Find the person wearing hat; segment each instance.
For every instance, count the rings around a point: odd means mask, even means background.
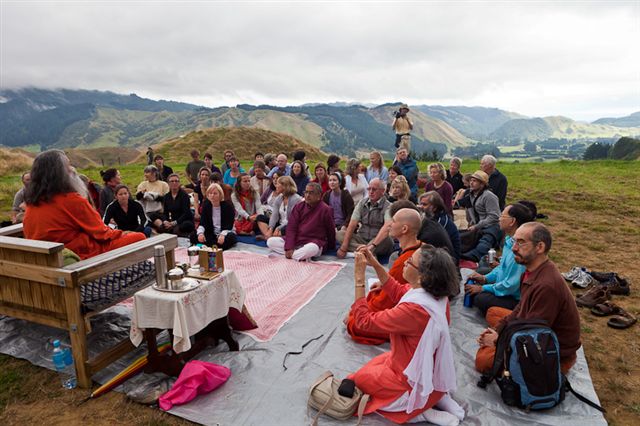
[[[499,207],[499,202],[497,196],[488,189],[489,177],[485,172],[478,170],[471,175],[470,182],[470,191],[457,202],[458,205],[467,209],[467,217],[470,218],[470,226],[467,230],[460,233],[462,245],[462,251],[461,258],[477,262],[488,253],[489,249],[496,246],[501,241],[501,232],[499,226],[499,219],[501,211]]]
[[[393,122],[392,127],[396,134],[395,146],[396,148],[403,147],[410,151],[410,133],[413,128],[413,124],[407,115],[410,110],[406,104],[401,104],[399,110],[400,111],[395,112],[395,117]]]

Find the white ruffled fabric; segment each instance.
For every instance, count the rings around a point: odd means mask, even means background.
[[[400,402],[405,412],[410,413],[417,409],[424,407],[430,395],[434,390],[446,393],[456,390],[456,376],[448,324],[446,316],[447,298],[443,297],[438,300],[421,288],[415,288],[407,292],[401,299],[399,303],[415,303],[424,308],[430,314],[430,319],[411,360],[404,371],[408,381],[412,388],[408,395],[403,395],[396,403]]]

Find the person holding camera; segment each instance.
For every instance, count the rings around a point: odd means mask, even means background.
[[[410,110],[406,104],[402,104],[399,109],[399,110],[394,113],[395,118],[393,122],[392,127],[396,134],[395,146],[396,148],[403,147],[410,151],[410,133],[413,128],[413,124],[407,115]]]

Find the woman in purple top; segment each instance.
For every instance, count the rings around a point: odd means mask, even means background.
[[[325,193],[322,200],[333,209],[333,215],[336,228],[339,229],[347,227],[354,209],[354,203],[353,199],[348,191],[344,189],[344,181],[341,174],[338,172],[334,172],[329,175],[329,179],[328,181],[330,190]]]
[[[440,163],[432,163],[428,168],[431,181],[426,184],[425,192],[434,191],[438,193],[445,203],[446,212],[449,216],[453,217],[451,201],[453,197],[453,188],[450,183],[446,181],[446,172],[443,165]]]

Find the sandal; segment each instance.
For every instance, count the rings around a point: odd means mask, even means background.
[[[637,322],[636,317],[625,311],[621,309],[622,312],[620,314],[613,317],[608,320],[607,325],[613,328],[620,329],[625,329],[630,327]]]
[[[606,316],[615,315],[621,315],[624,311],[623,309],[613,303],[609,301],[606,301],[600,304],[597,304],[593,307],[591,309],[592,314],[602,317]]]
[[[598,286],[593,288],[581,296],[576,298],[576,302],[579,307],[586,307],[591,308],[598,304],[601,304],[610,299],[610,295],[609,291],[606,287]]]

